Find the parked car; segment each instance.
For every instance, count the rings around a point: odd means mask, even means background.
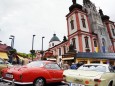
[[[6,61],[0,58],[0,73],[2,69],[7,68],[13,66],[9,63],[6,63]],[[0,79],[1,77],[1,72],[0,74]]]
[[[71,85],[69,86],[115,86],[115,73],[113,69],[114,68],[107,64],[85,64],[81,66],[76,70],[68,69],[70,70],[64,70],[63,75],[63,77],[64,81],[65,81]]]
[[[2,75],[2,79],[4,83],[4,81],[6,82],[10,82],[15,84],[16,85],[23,85],[27,84],[25,85],[33,84],[33,86],[43,86],[48,83],[52,83],[61,82],[63,79],[63,71],[58,65],[56,62],[48,61],[34,61],[24,66],[18,67],[16,67],[4,69],[1,71]]]

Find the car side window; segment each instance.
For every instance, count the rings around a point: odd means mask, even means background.
[[[109,70],[110,72],[114,72],[114,70],[112,66],[109,66]]]
[[[59,65],[55,64],[51,64],[51,69],[55,69],[60,70],[60,69]]]
[[[48,69],[51,69],[51,64],[48,64],[44,66]]]
[[[48,69],[55,69],[60,70],[60,67],[55,63],[51,63],[44,66]]]

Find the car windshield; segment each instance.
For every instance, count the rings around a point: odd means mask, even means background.
[[[80,67],[79,66],[78,70],[84,70],[93,71],[106,72],[106,67],[105,66],[97,65],[84,65]]]
[[[32,62],[28,64],[27,65],[27,66],[32,67],[42,67],[46,64],[43,62],[39,61],[36,61]]]

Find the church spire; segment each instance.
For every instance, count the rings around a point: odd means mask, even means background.
[[[74,6],[76,4],[76,0],[72,0]]]
[[[99,9],[99,12],[102,17],[104,15],[102,9]]]
[[[70,12],[76,8],[80,10],[82,10],[82,6],[79,4],[77,4],[77,0],[72,0],[73,4],[69,7],[69,10]]]

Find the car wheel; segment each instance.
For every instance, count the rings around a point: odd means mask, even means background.
[[[112,86],[112,82],[110,82],[108,86]]]
[[[16,84],[13,86],[20,86],[22,85]]]
[[[39,78],[35,80],[34,85],[35,86],[45,86],[45,82],[44,79],[40,78]]]

